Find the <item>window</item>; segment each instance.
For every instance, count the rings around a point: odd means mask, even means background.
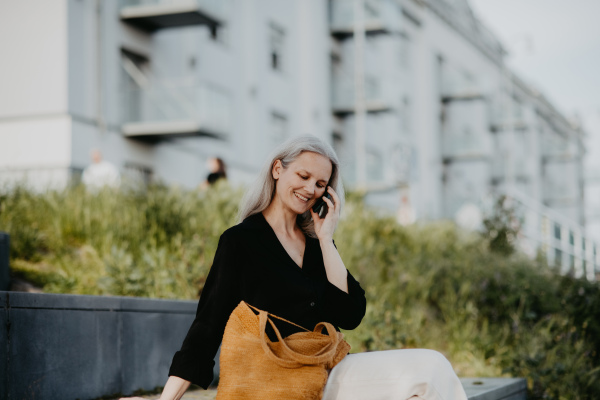
[[[148,58],[144,56],[130,51],[126,49],[121,49],[121,67],[120,86],[122,94],[121,100],[122,104],[121,111],[121,118],[123,122],[138,121],[142,119],[142,104],[144,95],[143,90],[149,86],[149,75],[150,63]]]
[[[402,131],[403,134],[409,134],[412,128],[411,113],[411,104],[410,99],[406,96],[404,96],[401,101],[401,110],[400,114]]]
[[[208,27],[209,35],[210,39],[214,40],[216,42],[226,46],[230,44],[230,31],[227,25],[213,25]]]
[[[555,223],[554,226],[554,235],[555,239],[561,240],[561,228],[559,224]]]
[[[272,112],[270,118],[270,139],[272,143],[277,144],[281,143],[287,138],[288,134],[288,121],[286,116],[278,112]]]
[[[559,249],[555,249],[554,260],[554,264],[559,267],[562,266],[562,251]]]
[[[401,34],[399,39],[399,49],[398,54],[400,67],[405,70],[410,70],[410,63],[411,59],[410,55],[411,47],[410,39],[406,34]]]
[[[121,86],[127,88],[133,88],[144,87],[148,85],[148,78],[147,78],[149,67],[149,58],[123,48],[121,50],[121,63],[122,67]]]
[[[410,180],[411,157],[411,149],[409,145],[401,143],[394,146],[391,151],[391,159],[392,175],[395,183],[406,183]]]
[[[285,30],[273,22],[269,26],[269,50],[270,64],[272,69],[278,71],[283,71],[284,65]]]
[[[216,85],[207,85],[202,87],[201,94],[201,103],[199,109],[195,112],[205,121],[205,125],[209,130],[219,134],[228,134],[231,130],[232,101],[229,91]]]
[[[369,181],[375,182],[379,182],[383,181],[384,176],[383,169],[383,162],[381,154],[377,150],[371,149],[366,149],[366,174]]]

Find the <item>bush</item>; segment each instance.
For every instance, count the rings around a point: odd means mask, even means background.
[[[600,286],[596,283],[559,275],[542,260],[532,260],[497,243],[498,235],[482,235],[461,231],[448,221],[405,227],[364,207],[358,196],[349,196],[346,210],[335,236],[336,244],[347,266],[367,291],[368,302],[367,313],[360,327],[345,333],[355,352],[400,348],[431,348],[445,353],[461,376],[524,376],[528,379],[529,399],[590,399],[600,392]],[[0,229],[11,233],[11,264],[14,272],[40,285],[48,292],[196,299],[212,261],[220,233],[235,223],[235,212],[242,193],[222,183],[206,191],[189,191],[157,185],[142,191],[104,191],[93,195],[78,187],[46,193],[34,193],[20,188],[0,193]]]

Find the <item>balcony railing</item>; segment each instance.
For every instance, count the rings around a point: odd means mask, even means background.
[[[123,123],[122,128],[123,133],[129,137],[147,137],[158,138],[175,135],[179,136],[190,135],[208,135],[218,137],[225,137],[231,132],[231,100],[228,93],[210,85],[184,86],[170,86],[166,85],[126,90],[122,94]]]
[[[473,78],[469,78],[460,74],[460,72],[449,68],[445,68],[442,74],[442,81],[441,94],[443,99],[448,100],[467,98],[482,97],[483,95],[477,84]]]
[[[442,143],[442,156],[445,158],[485,158],[491,155],[490,145],[485,139],[485,138],[479,135],[452,135],[448,134],[443,136]],[[482,136],[488,132],[481,132]]]
[[[559,137],[558,133],[553,132],[551,137],[544,135],[542,139],[542,154],[544,158],[544,162],[562,162],[574,160],[578,157],[578,148],[577,138],[570,139],[565,137]]]
[[[539,251],[545,256],[551,265],[556,265],[562,273],[568,273],[580,278],[585,278],[592,281],[600,279],[600,245],[587,236],[583,228],[575,222],[523,195],[513,190],[509,196],[517,213],[522,219],[522,225],[517,244],[524,251],[533,257]]]
[[[394,18],[394,13],[388,12],[385,8],[385,3],[380,0],[363,0],[364,10],[363,14],[364,18],[363,23],[364,28],[367,34],[390,32],[396,30],[399,17]],[[330,25],[331,31],[334,36],[342,37],[352,35],[354,30],[355,17],[353,0],[333,0],[331,3],[331,16]]]
[[[225,19],[228,0],[121,0],[121,6],[120,16],[122,20],[131,24],[141,29],[152,32],[159,29],[192,25],[200,25],[217,26],[222,24]]]
[[[353,113],[355,109],[355,87],[354,80],[345,75],[340,74],[340,76],[334,76],[332,86],[332,107],[335,114],[346,114]],[[374,77],[367,76],[365,79],[364,89],[365,99],[364,99],[367,112],[377,112],[389,110],[392,106],[391,102],[386,97],[383,89],[380,84],[380,80]]]

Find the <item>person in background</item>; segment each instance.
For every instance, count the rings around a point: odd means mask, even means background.
[[[221,158],[217,157],[210,157],[207,162],[207,166],[210,172],[206,179],[206,186],[211,185],[215,183],[220,179],[226,179],[227,177],[226,170],[226,166],[224,162]]]
[[[92,164],[85,168],[82,175],[82,182],[87,188],[94,189],[100,189],[104,187],[109,187],[116,188],[121,184],[120,174],[116,166],[109,162],[102,159],[102,153],[97,149],[93,149],[91,153]]]

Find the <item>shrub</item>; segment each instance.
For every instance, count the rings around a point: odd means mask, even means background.
[[[433,348],[446,354],[459,374],[465,376],[524,376],[528,379],[529,399],[590,399],[600,392],[600,286],[596,283],[559,275],[542,260],[532,260],[496,241],[498,235],[481,235],[462,231],[448,221],[403,227],[365,207],[358,196],[351,195],[335,236],[336,244],[346,265],[366,290],[368,299],[367,314],[358,329],[345,333],[355,352],[401,348]],[[103,191],[92,195],[80,187],[38,194],[22,188],[0,192],[0,229],[11,233],[11,265],[14,273],[39,284],[46,292],[196,299],[212,262],[220,233],[235,223],[235,215],[241,192],[221,183],[205,191],[191,191],[158,185],[143,190]]]

